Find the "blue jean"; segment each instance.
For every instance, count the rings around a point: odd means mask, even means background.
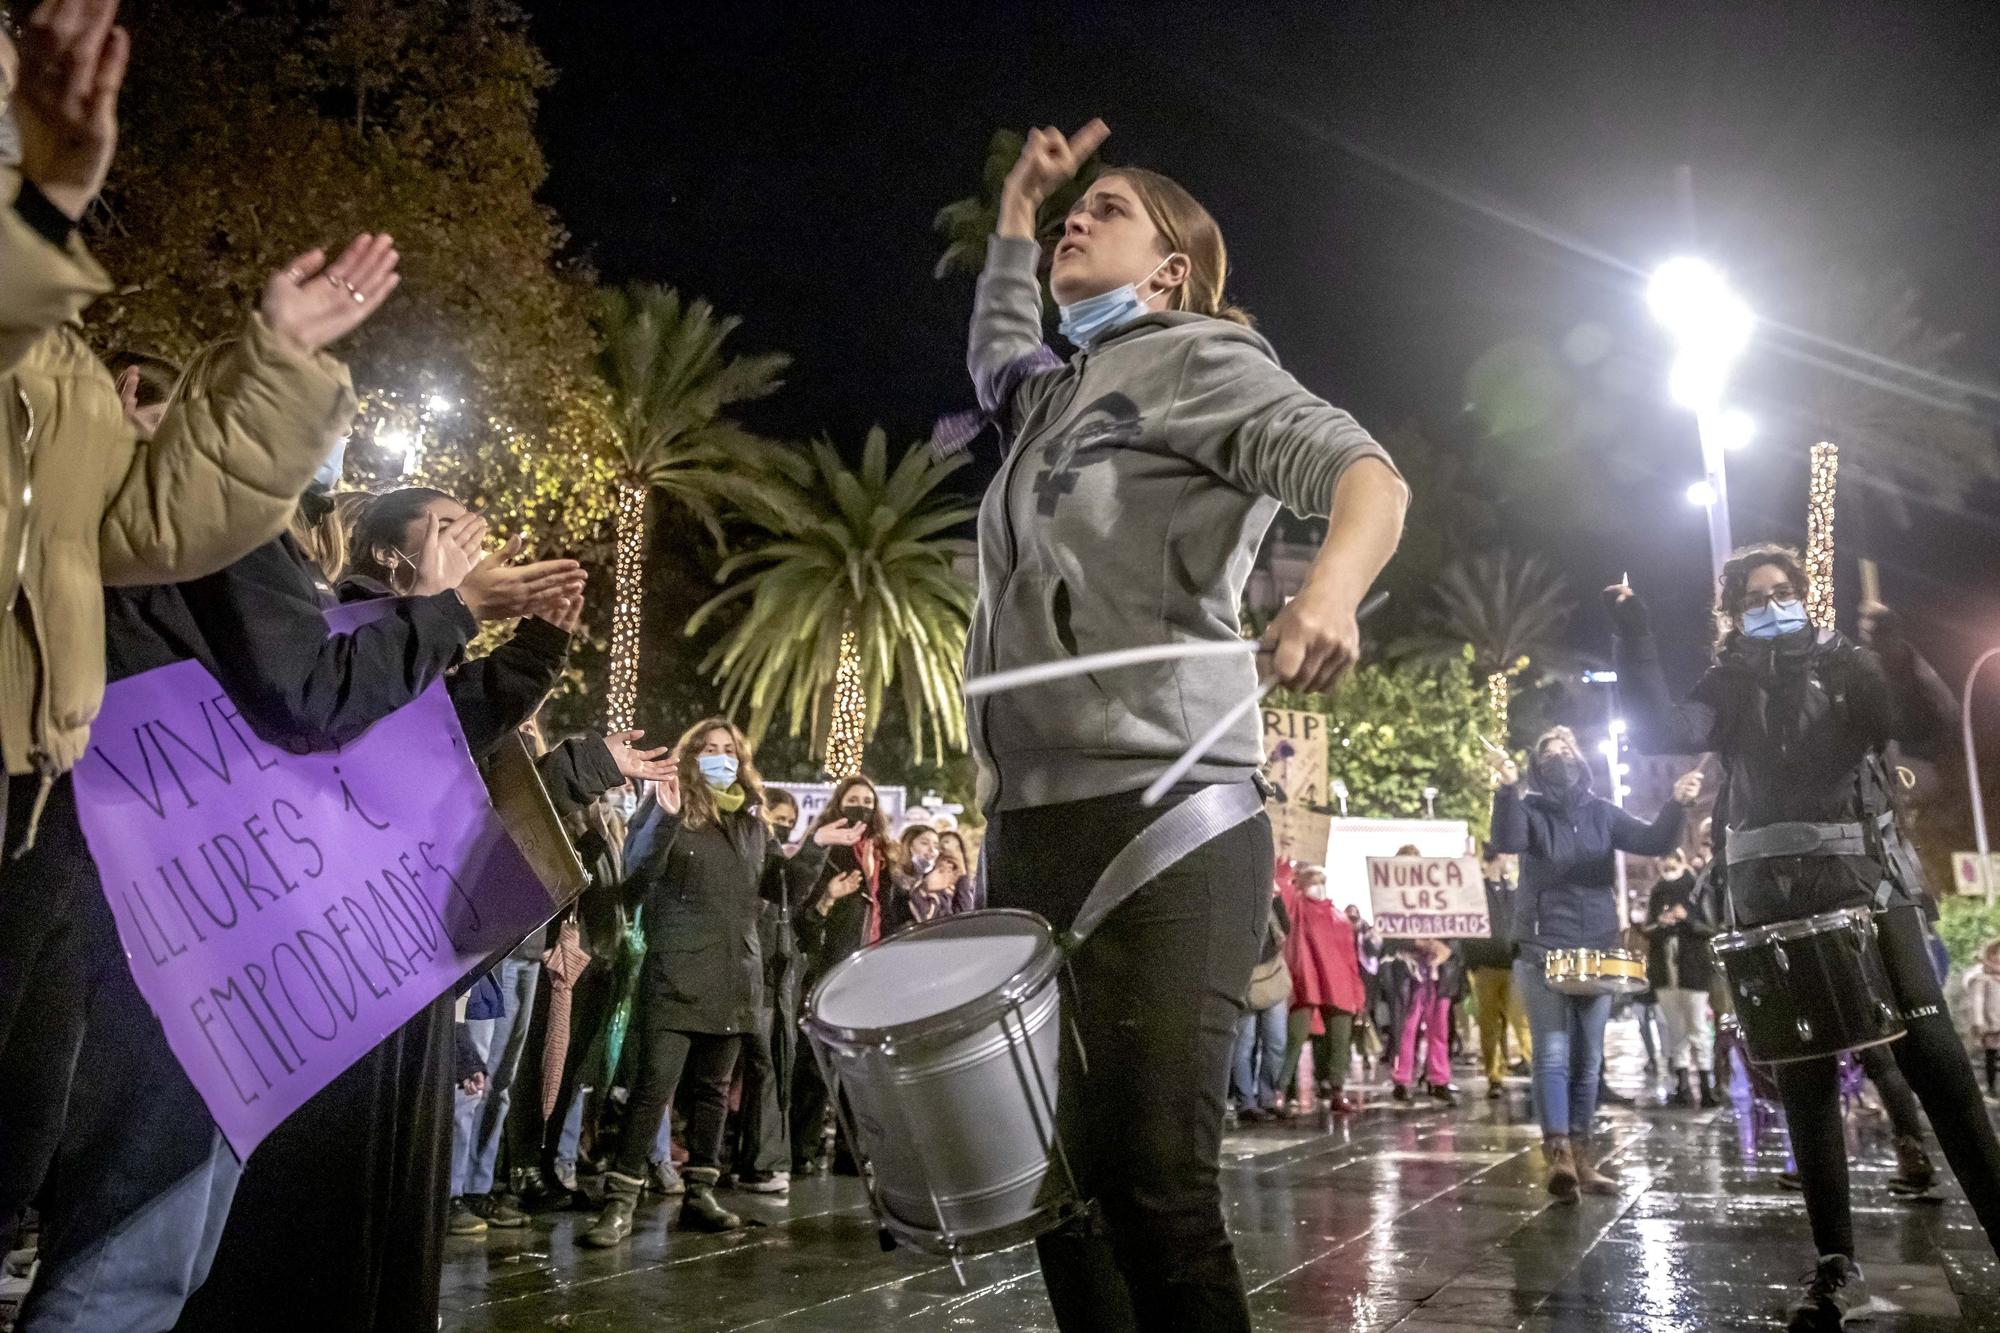
[[[486,1094],[468,1094],[461,1086],[453,1085],[453,1132],[450,1162],[449,1197],[456,1198],[467,1193],[477,1143],[479,1114]],[[471,1045],[484,1065],[490,1068],[493,1030],[497,1019],[471,1019],[463,1023]]]
[[[145,1333],[174,1326],[188,1297],[208,1277],[243,1169],[176,1059],[120,956],[111,955],[89,997],[73,997],[80,1008],[87,1003],[82,1047],[44,1208],[40,1273],[16,1324],[23,1333]]]
[[[454,1193],[486,1194],[492,1192],[513,1084],[521,1063],[533,1014],[540,962],[508,958],[495,969],[505,1008],[501,1017],[490,1020],[492,1027],[484,1051],[488,1072],[486,1088],[478,1100],[471,1136],[462,1191],[455,1189]],[[455,1123],[454,1165],[458,1160],[457,1127]]]
[[[1596,1111],[1605,1032],[1612,1004],[1611,996],[1571,996],[1548,988],[1539,958],[1522,957],[1514,963],[1515,984],[1525,999],[1533,1041],[1533,1082],[1537,1112],[1544,1135],[1589,1134]]]
[[[1280,1100],[1280,1075],[1286,1049],[1288,1009],[1287,1001],[1282,1000],[1263,1011],[1247,1010],[1239,1017],[1233,1059],[1233,1086],[1241,1106],[1275,1110]]]
[[[580,1086],[573,1096],[563,1121],[556,1156],[556,1161],[574,1167],[579,1152],[586,1095],[592,1090],[588,1087]],[[655,1163],[668,1161],[671,1148],[671,1116],[663,1120],[649,1154],[649,1161]]]

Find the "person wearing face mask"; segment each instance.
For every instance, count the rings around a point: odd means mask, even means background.
[[[1164,642],[1239,643],[1239,599],[1257,548],[1280,506],[1329,517],[1327,537],[1304,585],[1266,631],[1264,674],[1300,691],[1325,690],[1356,660],[1359,604],[1398,543],[1409,491],[1382,449],[1350,416],[1304,389],[1226,298],[1227,254],[1216,220],[1179,184],[1151,170],[1104,169],[1063,222],[1047,270],[1072,358],[1061,363],[1044,347],[1038,211],[1110,134],[1095,120],[1073,135],[1034,129],[1005,183],[972,318],[967,362],[981,407],[1012,441],[979,515],[980,596],[968,640],[967,677]],[[1247,1330],[1249,1309],[1221,1208],[1219,1156],[1236,1009],[1256,961],[1274,857],[1268,818],[1261,812],[1186,855],[1105,920],[1073,953],[1065,977],[1081,1019],[1080,1041],[1063,1043],[1058,1115],[1081,1189],[1101,1206],[1092,1224],[1064,1226],[1036,1241],[1058,1327],[1066,1331]],[[1064,678],[980,699],[967,718],[988,825],[985,872],[993,907],[1030,909],[1065,930],[1105,866],[1168,807],[1204,789],[1252,783],[1263,763],[1257,716],[1246,712],[1161,803],[1149,808],[1139,794],[1258,686],[1259,666],[1248,655],[1207,657]],[[972,438],[938,435],[941,451]]]
[[[1604,1031],[1611,1009],[1610,995],[1568,995],[1549,988],[1544,975],[1550,950],[1577,948],[1613,950],[1621,944],[1614,858],[1620,853],[1658,857],[1677,848],[1687,809],[1700,797],[1701,776],[1691,773],[1676,781],[1672,800],[1650,825],[1592,793],[1590,773],[1572,731],[1560,725],[1541,735],[1532,751],[1532,789],[1524,795],[1514,760],[1496,755],[1490,843],[1496,852],[1518,854],[1520,880],[1513,924],[1518,948],[1514,980],[1526,1000],[1532,1034],[1534,1101],[1544,1140],[1547,1190],[1560,1202],[1576,1202],[1579,1192],[1616,1193],[1616,1185],[1599,1167],[1591,1136],[1599,1099]]]
[[[814,826],[814,834],[827,827],[843,825],[861,830],[861,836],[850,845],[838,845],[829,850],[811,896],[794,918],[804,963],[801,994],[807,994],[836,965],[894,928],[885,918],[892,909],[890,871],[894,847],[874,784],[858,774],[839,782]],[[816,1059],[809,1056],[794,1061],[791,1095],[790,1126],[793,1177],[811,1175],[819,1168],[830,1098]],[[838,1140],[834,1164],[837,1170],[859,1174],[844,1136]]]
[[[1344,1093],[1351,1058],[1354,1026],[1365,1000],[1355,928],[1349,916],[1334,909],[1323,867],[1303,866],[1294,875],[1293,887],[1280,896],[1291,929],[1284,942],[1284,956],[1293,984],[1280,1086],[1296,1101],[1300,1056],[1311,1035],[1317,1094],[1322,1105],[1333,1114],[1350,1114],[1360,1107]]]
[[[787,1194],[790,1188],[789,1116],[791,1079],[798,1041],[799,973],[796,937],[790,897],[764,898],[759,910],[759,930],[764,969],[763,1041],[746,1036],[742,1046],[739,1108],[730,1121],[729,1155],[733,1165],[723,1183],[752,1193]],[[774,855],[787,856],[796,835],[799,813],[795,797],[783,789],[766,787],[764,813]]]
[[[1988,1239],[2000,1254],[2000,1148],[1931,964],[1922,875],[1897,823],[1893,789],[1882,755],[1902,731],[1921,725],[1904,711],[1924,690],[1891,680],[1889,663],[1831,628],[1815,628],[1807,614],[1810,580],[1796,552],[1773,544],[1740,549],[1725,563],[1716,604],[1714,661],[1682,703],[1669,694],[1644,602],[1626,585],[1606,589],[1605,600],[1614,626],[1621,702],[1636,747],[1654,753],[1713,752],[1722,769],[1713,833],[1729,921],[1746,928],[1859,906],[1872,908],[1883,961],[1906,1025],[1905,1036],[1886,1047],[1920,1103]],[[1779,1064],[1775,1070],[1819,1261],[1791,1319],[1794,1329],[1834,1328],[1872,1305],[1855,1253],[1836,1058]]]
[[[648,1169],[648,1154],[677,1087],[685,1082],[690,1104],[680,1226],[697,1231],[729,1231],[744,1224],[714,1197],[721,1174],[726,1105],[738,1054],[746,1038],[763,1043],[768,1034],[759,913],[766,899],[801,904],[832,847],[855,845],[866,826],[842,821],[822,825],[790,859],[781,854],[762,815],[765,795],[747,739],[727,718],[709,718],[689,729],[674,747],[674,769],[633,823],[625,854],[633,907],[642,912],[647,945],[632,1022],[638,1060],[623,1138],[605,1181],[606,1206],[581,1243],[602,1249],[629,1238]]]
[[[1696,878],[1677,850],[1662,860],[1660,879],[1648,896],[1645,926],[1648,978],[1655,993],[1665,1033],[1667,1063],[1675,1085],[1667,1105],[1711,1109],[1719,1105],[1714,1072],[1713,1039],[1707,1012],[1713,966],[1708,944],[1719,928],[1696,895]]]
[[[1532,1043],[1522,997],[1513,985],[1513,964],[1517,951],[1512,934],[1516,889],[1508,879],[1504,858],[1488,844],[1482,848],[1481,868],[1490,925],[1489,937],[1457,941],[1456,948],[1467,970],[1475,999],[1481,1058],[1488,1082],[1487,1099],[1497,1100],[1504,1096],[1504,1079],[1508,1068],[1506,1038],[1511,1031],[1522,1059],[1531,1059]]]

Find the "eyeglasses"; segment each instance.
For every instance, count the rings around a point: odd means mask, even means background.
[[[1789,602],[1797,600],[1796,589],[1787,581],[1765,591],[1746,590],[1743,600],[1745,610],[1762,610],[1774,602]]]

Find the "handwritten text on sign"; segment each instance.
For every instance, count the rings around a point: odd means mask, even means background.
[[[495,952],[511,947],[550,915],[547,895],[493,814],[443,685],[435,685],[337,753],[294,756],[259,740],[206,668],[189,660],[110,685],[86,758],[74,770],[81,818],[137,986],[162,1024],[170,1046],[237,1154],[245,1157],[284,1117]]]
[[[1492,935],[1479,863],[1471,858],[1373,857],[1366,859],[1374,924],[1380,936],[1403,938],[1483,938]]]

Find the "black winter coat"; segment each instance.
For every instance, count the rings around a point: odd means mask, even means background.
[[[1650,634],[1620,635],[1615,641],[1622,704],[1634,744],[1644,752],[1688,754],[1713,751],[1724,770],[1716,800],[1713,841],[1719,866],[1725,862],[1729,833],[1781,823],[1871,823],[1890,811],[1891,793],[1875,779],[1881,752],[1903,726],[1880,658],[1831,630],[1808,630],[1767,641],[1732,634],[1684,703],[1672,702]],[[1778,857],[1726,866],[1726,886],[1739,923],[1754,924],[1803,916],[1869,901],[1886,879],[1909,898],[1921,898],[1923,886],[1912,862],[1893,869],[1886,856]]]
[[[765,1007],[761,908],[766,899],[785,902],[793,911],[803,902],[825,861],[827,852],[809,841],[789,860],[776,846],[757,807],[723,814],[719,823],[692,827],[650,797],[634,818],[625,846],[628,902],[641,912],[647,950],[639,985],[639,1003],[645,1006],[648,1020],[671,1030],[708,1034],[738,1034],[759,1030]]]
[[[1653,989],[1708,990],[1713,974],[1713,964],[1708,943],[1717,932],[1717,924],[1707,909],[1706,894],[1698,893],[1698,879],[1690,872],[1677,879],[1659,881],[1649,893],[1645,931],[1648,938],[1647,976]],[[1661,917],[1675,905],[1687,908],[1688,917],[1670,926],[1660,924]]]

